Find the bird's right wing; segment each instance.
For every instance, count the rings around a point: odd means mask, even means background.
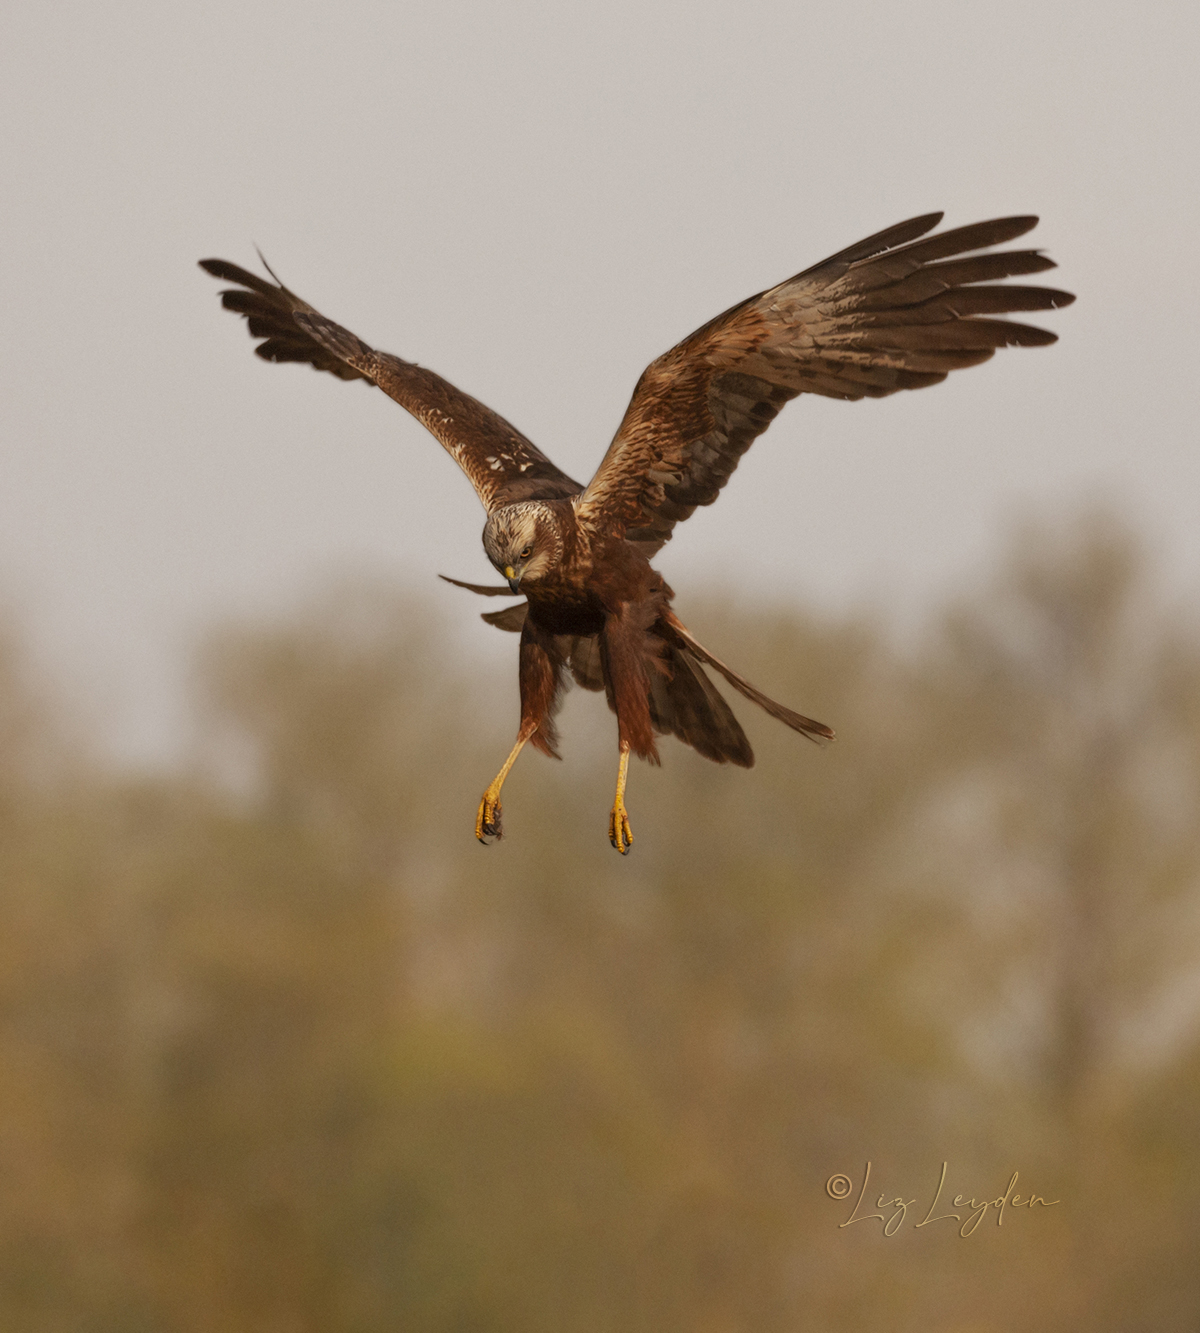
[[[520,500],[568,498],[582,492],[582,486],[559,470],[544,454],[505,419],[434,372],[390,354],[376,351],[348,330],[329,320],[281,284],[275,285],[225,260],[205,259],[199,265],[213,276],[239,285],[221,292],[222,305],[247,319],[251,337],[265,339],[255,349],[257,355],[273,362],[302,362],[346,380],[361,379],[376,385],[418,419],[441,443],[467,475],[488,512]]]

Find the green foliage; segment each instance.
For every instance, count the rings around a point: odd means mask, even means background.
[[[1200,1306],[1193,1247],[1200,1063],[1191,990],[1200,863],[1200,648],[1156,600],[1145,563],[1126,531],[1094,516],[1062,531],[1024,531],[994,587],[959,607],[906,658],[875,627],[711,606],[688,615],[700,638],[775,695],[837,726],[840,740],[822,751],[735,701],[760,759],[751,772],[715,767],[668,741],[662,769],[636,768],[628,795],[637,843],[626,861],[604,839],[615,768],[612,722],[598,696],[573,697],[564,716],[565,762],[524,755],[505,790],[506,841],[486,850],[471,838],[475,799],[505,754],[515,718],[515,669],[458,668],[452,637],[428,612],[381,588],[342,589],[272,627],[229,627],[202,658],[204,760],[192,774],[131,783],[69,765],[12,647],[0,661],[0,974],[0,1324],[28,1331],[199,1333],[273,1330],[581,1333],[882,1328],[945,1331],[1192,1328]],[[987,1214],[969,1237],[948,1221],[918,1229],[946,1161],[947,1192],[996,1198],[1013,1172],[1055,1206]],[[835,1172],[859,1184],[871,1159],[871,1193],[915,1200],[894,1236],[825,1192]]]

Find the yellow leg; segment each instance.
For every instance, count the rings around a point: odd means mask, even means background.
[[[528,735],[519,735],[513,748],[497,776],[484,793],[478,810],[475,830],[477,839],[486,845],[488,836],[499,839],[502,835],[500,792],[503,784],[518,756],[528,739]]]
[[[627,855],[631,847],[633,838],[624,802],[624,798],[629,760],[629,744],[622,744],[621,749],[615,799],[609,822],[609,838],[614,848],[623,855]]]

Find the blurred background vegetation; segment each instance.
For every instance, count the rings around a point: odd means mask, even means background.
[[[633,855],[619,859],[604,839],[616,762],[612,721],[597,696],[573,696],[564,715],[564,764],[524,755],[505,790],[507,840],[485,851],[471,837],[476,799],[507,751],[516,720],[516,662],[495,677],[464,657],[429,608],[380,585],[341,586],[269,626],[231,625],[209,639],[197,668],[195,761],[173,774],[131,779],[96,762],[10,631],[0,659],[0,1326],[32,1333],[309,1333],[665,1332],[1194,1330],[1200,1320],[1200,1043],[1200,643],[1194,614],[1163,606],[1141,547],[1117,522],[1095,516],[1022,530],[993,583],[902,650],[879,626],[683,599],[682,612],[702,640],[774,695],[838,727],[839,742],[822,752],[735,700],[760,759],[751,773],[718,768],[667,741],[663,769],[632,774]],[[945,1214],[955,1193],[994,1200],[1013,1174],[1054,1207],[989,1212],[967,1237],[948,1219],[918,1230],[946,1162]],[[870,1218],[844,1227],[870,1159],[870,1193],[914,1202],[893,1236]],[[854,1184],[847,1201],[825,1191],[835,1172]]]

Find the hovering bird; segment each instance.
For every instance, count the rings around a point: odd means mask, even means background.
[[[616,435],[587,487],[568,477],[507,421],[430,370],[369,346],[285,288],[223,260],[200,261],[207,273],[238,285],[221,293],[223,306],[247,318],[258,356],[273,362],[302,362],[342,378],[375,384],[418,419],[453,456],[473,484],[486,510],[483,549],[505,583],[494,587],[447,580],[484,596],[522,594],[525,600],[482,618],[502,629],[519,632],[520,723],[514,747],[480,801],[474,830],[481,843],[501,835],[501,786],[526,743],[557,758],[554,718],[568,675],[583,688],[605,692],[618,721],[619,765],[608,837],[623,855],[633,841],[624,799],[630,753],[658,764],[657,735],[672,734],[712,761],[750,767],[755,759],[744,732],[705,667],[785,724],[816,742],[834,738],[832,729],[774,702],[697,642],[672,609],[673,591],[650,563],[680,521],[716,499],[743,454],[789,400],[805,392],[852,401],[937,384],[952,370],[981,364],[1003,346],[1041,346],[1057,341],[1054,333],[994,316],[1062,307],[1075,299],[1070,293],[1037,286],[996,285],[996,280],[1046,271],[1055,265],[1037,250],[988,250],[1031,231],[1036,216],[1007,217],[929,235],[944,216],[938,211],[889,227],[720,314],[649,365],[640,379]]]

